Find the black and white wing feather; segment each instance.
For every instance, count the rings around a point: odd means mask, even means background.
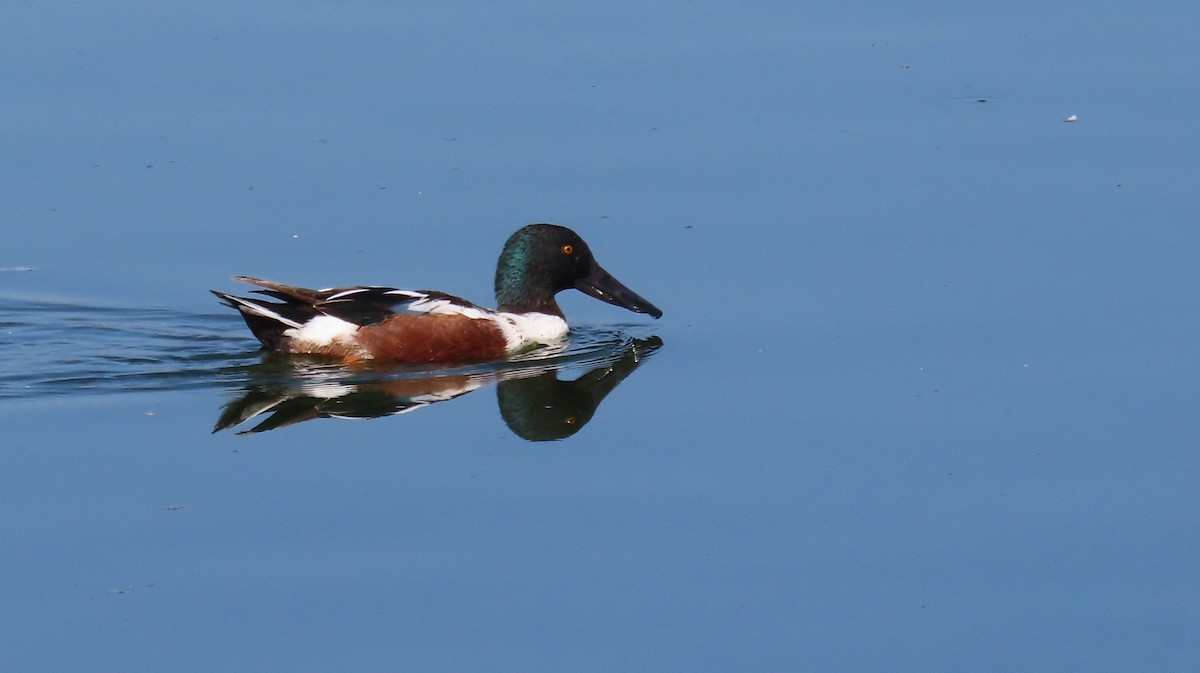
[[[417,291],[375,286],[359,286],[319,291],[324,295],[314,307],[320,312],[359,325],[374,325],[396,314],[465,314],[480,318],[486,310],[462,298],[436,291]]]
[[[487,310],[459,297],[436,291],[420,290],[416,291],[377,286],[349,286],[315,290],[246,276],[234,276],[235,279],[258,286],[254,293],[268,296],[283,302],[279,304],[252,297],[238,297],[218,292],[214,293],[236,308],[263,318],[276,320],[287,327],[297,327],[320,315],[328,315],[361,326],[377,324],[394,315],[431,313],[442,314],[465,314],[480,318]]]

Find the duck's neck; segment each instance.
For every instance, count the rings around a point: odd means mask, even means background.
[[[520,313],[536,312],[563,317],[563,313],[557,303],[548,283],[538,283],[537,271],[533,269],[528,252],[528,247],[512,239],[505,247],[498,262],[495,278],[495,293],[498,311]]]

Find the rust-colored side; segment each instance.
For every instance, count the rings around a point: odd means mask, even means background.
[[[506,341],[500,328],[491,320],[475,319],[460,315],[423,314],[419,315],[395,315],[376,325],[360,328],[356,339],[364,349],[377,359],[411,363],[457,362],[486,360],[503,358],[506,354]]]

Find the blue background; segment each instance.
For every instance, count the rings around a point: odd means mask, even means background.
[[[1199,650],[1197,393],[1197,59],[1195,2],[1146,7],[1103,1],[975,7],[958,3],[407,3],[28,3],[7,8],[1,25],[0,316],[1,538],[0,668],[16,671],[241,670],[652,670],[1193,671]],[[237,272],[313,286],[364,283],[440,289],[488,303],[496,254],[508,233],[531,221],[556,221],[579,230],[608,269],[666,312],[650,329],[665,347],[612,394],[581,433],[560,443],[526,444],[505,429],[488,390],[409,414],[370,421],[322,420],[251,437],[208,431],[232,390],[224,374],[124,387],[114,370],[165,367],[190,330],[213,338],[187,347],[207,362],[241,362],[255,346],[236,317],[207,294]],[[562,299],[572,324],[642,323],[639,318],[576,294]]]

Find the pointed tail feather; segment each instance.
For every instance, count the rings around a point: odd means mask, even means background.
[[[304,311],[293,305],[280,304],[254,298],[241,297],[214,290],[210,291],[228,305],[238,310],[253,334],[267,349],[278,350],[284,337],[283,333],[289,329],[301,327],[306,320],[317,315],[317,311],[310,309]]]
[[[252,298],[240,297],[213,290],[210,291],[231,306],[246,314],[257,316],[278,322],[287,327],[298,328],[302,326],[302,321],[284,316],[280,311],[289,308],[287,305],[274,303]]]
[[[232,279],[267,289],[255,291],[288,301],[295,300],[310,305],[316,305],[324,299],[322,291],[296,286],[287,285],[282,283],[247,276],[237,275]]]

